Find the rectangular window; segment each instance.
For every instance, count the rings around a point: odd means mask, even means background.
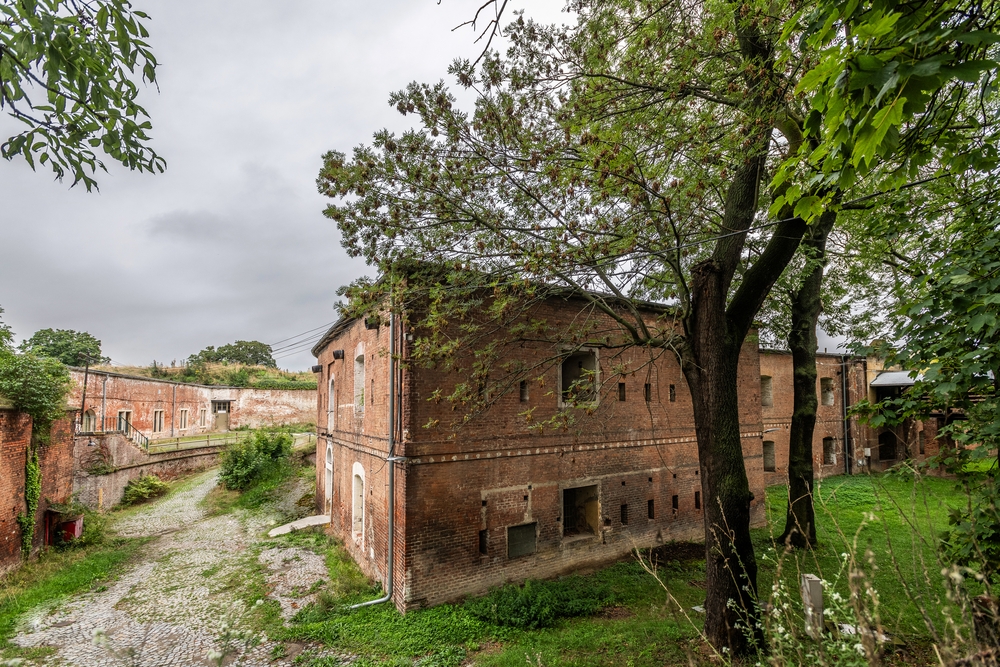
[[[652,389],[650,383],[644,383],[644,400],[647,402],[651,402],[652,398]]]
[[[679,507],[679,496],[674,494],[671,498],[671,502],[672,510],[673,514],[676,515],[678,511]]]
[[[761,376],[760,380],[761,388],[761,402],[762,406],[767,407],[773,406],[773,401],[772,378],[769,376]]]
[[[622,525],[628,525],[628,504],[622,504],[620,507],[620,517]]]
[[[152,432],[158,433],[163,431],[164,415],[164,410],[154,410],[153,417]]]
[[[925,455],[925,438],[924,431],[922,430],[917,432],[918,438],[918,451],[920,455]]]
[[[618,401],[626,401],[626,387],[624,382],[618,382]]]
[[[375,382],[374,378],[372,379],[371,380],[371,384],[370,401],[373,406],[375,403],[374,399],[375,397]]]
[[[561,399],[563,403],[569,405],[592,402],[596,400],[598,379],[597,355],[593,350],[583,350],[569,355],[561,364]]]
[[[179,412],[179,429],[182,430],[187,429],[188,425],[188,409],[181,409]]]
[[[529,391],[528,382],[525,380],[521,380],[519,386],[519,398],[520,402],[529,402]]]
[[[651,520],[655,519],[654,499],[649,499],[647,502],[647,517]]]
[[[833,379],[828,377],[820,378],[821,400],[821,404],[825,406],[831,406],[835,404],[835,399],[833,383]]]
[[[478,538],[478,547],[480,555],[488,555],[488,531],[484,529],[479,531]]]
[[[896,435],[890,431],[886,431],[880,435],[878,439],[879,445],[878,450],[879,460],[883,461],[888,460],[894,460],[896,457]]]
[[[831,465],[836,464],[836,458],[835,439],[831,437],[823,438],[823,447],[824,465]]]
[[[563,536],[570,536],[586,534],[598,535],[599,517],[599,498],[597,485],[583,487],[563,489]]]
[[[775,443],[772,441],[763,441],[763,467],[765,471],[772,472],[776,471],[775,462]]]
[[[533,522],[528,524],[513,526],[507,528],[508,551],[508,558],[512,559],[523,556],[533,554],[536,549],[536,528],[537,524]]]
[[[695,507],[696,511],[701,509],[701,504],[700,491],[695,491],[694,494]]]
[[[676,402],[676,389],[675,385],[671,384],[669,386],[669,402]]]
[[[204,427],[207,423],[207,410],[203,408],[199,412],[199,426]]]

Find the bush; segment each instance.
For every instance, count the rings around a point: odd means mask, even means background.
[[[245,491],[271,467],[277,462],[290,456],[293,440],[289,434],[270,430],[259,430],[246,436],[226,449],[220,457],[220,479],[224,487],[230,490]]]
[[[560,618],[592,615],[613,602],[611,594],[605,588],[583,585],[583,579],[571,577],[563,580],[547,582],[528,581],[521,587],[511,585],[495,589],[485,596],[468,602],[467,609],[474,617],[497,626],[503,626],[532,630],[551,626]]]
[[[168,485],[153,474],[147,474],[131,481],[126,485],[123,496],[122,505],[131,505],[141,503],[162,495],[166,493],[168,489]]]

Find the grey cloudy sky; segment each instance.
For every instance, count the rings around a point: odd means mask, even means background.
[[[136,364],[183,359],[206,346],[246,339],[272,343],[333,321],[336,288],[366,273],[365,265],[342,251],[334,224],[321,215],[326,202],[314,188],[322,153],[333,148],[346,152],[384,126],[401,131],[409,122],[386,104],[389,94],[412,81],[434,82],[447,77],[447,65],[456,57],[473,57],[480,52],[470,29],[451,30],[472,15],[481,0],[387,0],[361,3],[342,0],[206,0],[197,3],[162,0],[134,0],[134,5],[150,14],[151,43],[158,58],[159,93],[149,89],[140,99],[152,116],[155,149],[169,161],[165,175],[136,174],[109,164],[110,174],[99,175],[100,194],[54,182],[47,171],[32,172],[22,160],[0,163],[0,306],[6,311],[2,316],[21,339],[45,327],[87,330],[103,341],[105,353],[118,363]],[[562,0],[521,0],[532,16],[548,21],[562,21]],[[307,349],[278,358],[281,367],[303,369],[313,362]],[[8,137],[15,126],[2,118],[0,134]]]

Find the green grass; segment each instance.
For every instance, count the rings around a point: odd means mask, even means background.
[[[820,545],[812,551],[784,553],[784,549],[773,544],[772,535],[779,535],[784,525],[788,494],[784,486],[769,487],[767,497],[770,528],[755,531],[755,546],[761,569],[758,583],[762,598],[766,600],[778,571],[792,591],[798,591],[799,573],[813,573],[829,581],[839,578],[836,590],[846,595],[848,590],[846,573],[842,574],[845,552],[856,554],[879,596],[881,621],[891,633],[920,640],[929,639],[929,629],[920,608],[926,609],[928,620],[938,628],[942,627],[941,609],[947,605],[937,548],[941,533],[948,525],[948,510],[964,503],[965,496],[957,489],[955,480],[930,477],[915,478],[911,475],[887,474],[829,478],[816,484],[817,537]]]
[[[104,543],[80,549],[48,550],[38,559],[27,563],[17,570],[0,579],[0,653],[5,657],[30,657],[8,640],[16,633],[18,619],[27,612],[38,607],[51,605],[68,598],[72,594],[88,590],[107,580],[121,570],[121,566],[132,558],[139,548],[147,540],[118,538]]]

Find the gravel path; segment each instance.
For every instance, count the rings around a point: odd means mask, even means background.
[[[263,532],[276,518],[264,513],[206,516],[200,501],[216,486],[216,471],[200,474],[189,487],[118,520],[113,531],[124,536],[159,536],[145,550],[139,562],[107,586],[74,597],[53,609],[38,609],[28,616],[14,642],[22,646],[47,646],[57,649],[43,663],[92,667],[127,665],[162,667],[219,664],[209,657],[211,652],[225,652],[225,665],[276,666],[290,665],[304,646],[293,645],[285,658],[271,659],[282,651],[264,635],[251,637],[245,627],[246,605],[234,592],[265,565],[268,595],[280,604],[282,616],[287,619],[311,600],[328,575],[322,556],[297,548],[253,548],[264,539]]]

